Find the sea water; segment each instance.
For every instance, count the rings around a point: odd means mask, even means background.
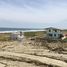
[[[42,31],[46,31],[44,30],[9,30],[3,31],[5,30],[2,31],[1,29],[0,33],[8,33],[17,32],[21,32],[19,31],[24,32],[31,32]]]

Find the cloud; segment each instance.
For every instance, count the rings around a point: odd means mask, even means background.
[[[36,25],[35,26],[36,22],[38,24],[39,23],[43,25],[46,24],[48,27],[48,23],[49,25],[51,22],[51,26],[54,22],[54,24],[57,23],[61,23],[59,22],[63,21],[67,19],[67,1],[65,0],[0,0],[0,19],[4,19],[4,20],[16,22],[18,24],[23,24],[23,23],[27,24],[28,23],[32,25],[33,23],[35,27]]]

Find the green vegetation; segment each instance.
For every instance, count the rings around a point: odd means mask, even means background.
[[[39,31],[37,32],[26,32],[23,34],[27,37],[31,37],[38,36],[42,36],[47,32],[43,31]]]
[[[29,37],[40,36],[44,36],[45,32],[46,31],[40,31],[36,32],[26,32],[25,31],[24,36],[28,38]],[[10,37],[11,33],[0,33],[0,41],[10,41],[11,40]]]
[[[10,39],[10,33],[0,33],[0,41],[9,41]]]
[[[67,38],[66,38],[62,41],[67,42]]]
[[[23,34],[27,37],[31,37],[35,36],[35,32],[26,32]]]

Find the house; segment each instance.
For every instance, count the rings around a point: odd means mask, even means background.
[[[46,36],[47,34],[47,38],[52,39],[60,39],[63,35],[62,36],[62,31],[59,29],[51,27],[47,28],[46,29],[46,34],[47,32]]]

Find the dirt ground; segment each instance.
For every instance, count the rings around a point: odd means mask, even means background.
[[[57,42],[57,43],[47,43],[48,44],[44,43],[44,45],[43,46],[41,42],[38,42],[38,44],[35,43],[35,42],[28,39],[25,39],[24,40],[20,42],[20,41],[10,41],[8,42],[8,41],[0,41],[0,51],[16,52],[15,53],[24,53],[24,54],[39,55],[39,56],[44,56],[45,54],[48,54],[48,56],[45,57],[49,57],[49,53],[51,53],[51,55],[57,53],[57,54],[64,54],[64,55],[67,55],[67,43],[60,43],[60,42]],[[26,62],[20,62],[20,61],[12,61],[13,60],[3,59],[3,58],[0,58],[0,63],[3,63],[3,64],[8,65],[6,67],[48,67],[44,65],[44,66],[42,65],[41,66],[38,66],[34,64],[26,63]],[[45,44],[49,46],[45,46]],[[61,58],[60,60],[62,60],[62,58],[60,57]],[[55,59],[58,59],[55,57]],[[38,45],[39,44],[39,45]],[[50,57],[51,58],[51,57]],[[53,58],[53,57],[52,57]]]
[[[4,59],[0,58],[0,63],[4,64],[5,66],[6,67],[47,67],[42,65],[40,66],[38,66],[32,63],[32,64],[26,62],[14,61],[6,59]]]

